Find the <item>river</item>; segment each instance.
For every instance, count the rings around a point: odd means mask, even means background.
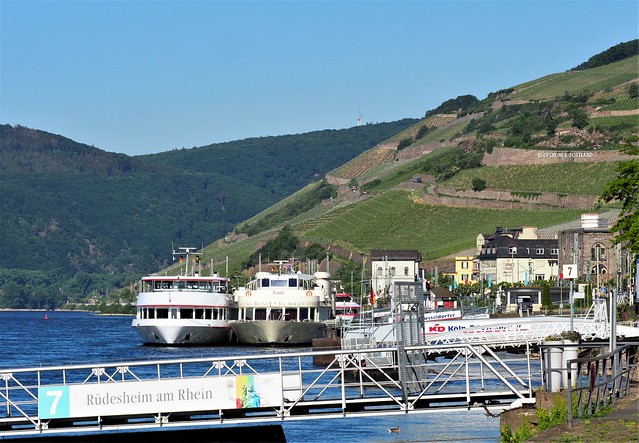
[[[0,369],[19,368],[92,363],[235,355],[244,355],[260,352],[278,353],[283,348],[264,348],[229,346],[194,347],[152,347],[142,346],[137,334],[130,326],[132,316],[104,316],[83,312],[49,311],[0,311],[0,326],[2,333],[2,344],[0,348]],[[443,412],[359,418],[320,419],[282,422],[287,442],[295,443],[299,442],[324,443],[332,440],[352,443],[397,442],[499,442],[499,419],[486,416],[483,412],[474,409],[470,411]],[[400,426],[400,434],[389,433],[388,428]],[[303,352],[306,348],[294,348]]]

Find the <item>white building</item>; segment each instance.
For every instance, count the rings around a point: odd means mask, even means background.
[[[422,258],[421,253],[416,250],[371,250],[371,286],[377,297],[383,296],[387,296],[389,290],[395,282],[414,282],[418,280],[419,272],[419,264]]]

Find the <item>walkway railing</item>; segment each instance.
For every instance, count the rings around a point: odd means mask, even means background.
[[[573,405],[576,400],[577,418],[583,418],[585,413],[590,415],[611,404],[629,393],[631,374],[633,370],[639,370],[637,349],[639,342],[621,346],[610,352],[604,353],[606,346],[600,346],[601,354],[595,357],[571,359],[566,362],[566,366],[568,382],[567,391],[568,424],[572,427],[573,417]],[[577,374],[576,380],[572,380],[572,373]]]
[[[141,361],[122,363],[0,370],[0,437],[21,434],[73,432],[98,432],[104,430],[245,423],[434,411],[450,408],[492,407],[504,409],[514,401],[532,401],[534,389],[540,382],[540,371],[532,368],[530,351],[523,356],[496,352],[486,345],[440,345],[272,354],[177,360]],[[323,357],[329,364],[316,364]]]

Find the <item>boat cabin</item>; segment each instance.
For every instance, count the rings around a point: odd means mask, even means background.
[[[206,277],[202,277],[166,276],[151,276],[142,278],[142,292],[154,292],[182,290],[205,292],[227,293],[228,287],[226,279]]]

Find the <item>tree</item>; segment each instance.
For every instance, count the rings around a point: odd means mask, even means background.
[[[616,234],[613,240],[614,243],[618,243],[625,242],[632,252],[639,253],[639,156],[639,147],[635,146],[628,146],[622,149],[622,152],[635,157],[628,161],[622,162],[616,168],[618,176],[609,182],[599,198],[600,202],[620,201],[623,205],[619,218],[610,230]]]
[[[552,305],[552,300],[551,295],[550,284],[547,280],[542,283],[542,305],[546,308],[550,308]]]
[[[639,97],[639,86],[635,81],[628,86],[628,90],[629,98],[634,98]]]
[[[472,187],[473,191],[478,192],[484,190],[486,187],[486,181],[480,178],[474,178],[472,181]]]
[[[589,123],[588,114],[583,109],[579,108],[575,108],[571,113],[572,122],[572,126],[582,129],[586,127]]]

